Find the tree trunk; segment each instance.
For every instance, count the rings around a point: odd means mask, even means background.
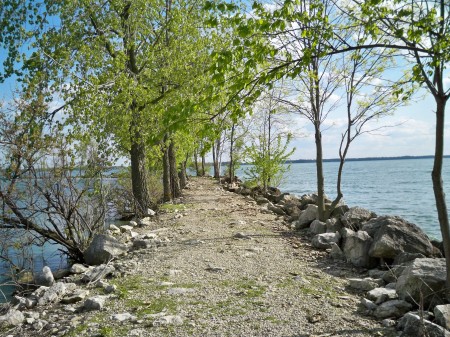
[[[234,182],[234,161],[233,157],[234,149],[234,137],[235,125],[233,124],[231,129],[230,142],[230,151],[229,158],[230,156],[229,167],[229,174],[230,182]]]
[[[214,178],[216,179],[220,178],[219,166],[218,153],[216,153],[216,151],[217,149],[215,144],[213,144],[212,148],[213,166],[214,174]]]
[[[169,152],[169,148],[164,143],[163,154],[163,200],[166,202],[171,200],[172,198],[171,192],[170,175],[170,169]]]
[[[316,169],[317,177],[318,201],[317,201],[319,220],[322,221],[326,221],[325,217],[324,200],[324,185],[323,164],[322,141],[321,137],[321,133],[319,128],[316,124],[315,131],[316,157]]]
[[[202,173],[202,177],[204,177],[206,173],[205,170],[205,154],[202,154],[201,159],[202,159],[201,164]]]
[[[170,183],[172,198],[179,198],[181,195],[180,185],[179,181],[178,174],[176,159],[176,154],[174,142],[175,141],[171,140],[169,146],[168,153],[169,157],[170,173]]]
[[[198,163],[198,155],[197,150],[195,150],[194,155],[194,163],[196,172],[196,176],[200,176],[199,168]]]
[[[182,161],[181,164],[181,168],[179,172],[179,176],[180,188],[183,189],[186,187],[187,183],[186,165],[186,161]]]
[[[450,301],[450,230],[448,214],[443,186],[442,173],[444,146],[444,122],[446,102],[446,98],[435,96],[436,104],[436,137],[434,163],[432,173],[433,188],[434,192],[438,215],[443,242],[446,261],[446,298]]]

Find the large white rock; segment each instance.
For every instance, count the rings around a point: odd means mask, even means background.
[[[390,289],[381,287],[370,290],[367,294],[367,297],[371,300],[375,302],[376,304],[380,304],[387,301],[388,300],[390,300],[398,298],[398,296],[395,290],[396,289]]]
[[[363,223],[364,223],[370,219],[376,217],[375,213],[360,207],[352,207],[341,217],[341,221],[345,227],[347,227],[356,230],[360,229]]]
[[[84,253],[84,258],[86,262],[90,265],[99,265],[108,262],[115,257],[127,252],[127,246],[123,244],[114,238],[110,236],[103,234],[97,234],[93,239],[91,243]]]
[[[378,306],[374,311],[374,316],[379,319],[390,318],[399,318],[412,309],[412,305],[406,301],[400,300],[392,300],[385,302]]]
[[[373,239],[369,236],[367,232],[363,231],[354,232],[347,229],[344,240],[343,251],[346,257],[347,261],[358,267],[372,268],[377,265],[377,261],[368,254],[370,246],[372,245]]]
[[[17,326],[23,323],[25,319],[25,318],[22,312],[18,310],[12,309],[11,309],[4,315],[0,316],[0,327],[3,326],[9,327],[10,326]]]
[[[336,243],[337,244],[340,240],[341,237],[338,231],[335,233],[326,233],[318,234],[314,236],[311,242],[312,246],[319,249],[326,249],[330,248],[332,243]]]
[[[310,225],[310,232],[313,234],[321,234],[327,232],[327,227],[326,223],[322,222],[319,220],[314,220]]]
[[[436,320],[437,324],[441,325],[443,327],[448,330],[450,330],[450,304],[445,304],[447,305],[439,305],[434,308],[434,313]]]
[[[301,229],[306,228],[317,218],[318,214],[318,209],[317,205],[309,204],[305,210],[301,213],[299,219],[296,221],[294,223],[296,229]]]
[[[421,258],[423,259],[417,259],[405,267],[396,284],[396,290],[400,299],[404,299],[409,301],[412,303],[421,303],[422,298],[425,308],[432,307],[443,303],[446,277],[446,268],[445,259]]]
[[[37,275],[35,279],[35,281],[36,285],[49,287],[49,286],[53,285],[54,281],[54,277],[50,268],[51,267],[45,266],[44,265],[42,272]]]

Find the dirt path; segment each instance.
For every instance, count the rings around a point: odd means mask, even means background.
[[[118,287],[115,297],[108,300],[103,311],[78,314],[71,317],[71,323],[77,318],[76,328],[67,335],[78,336],[279,336],[287,337],[318,336],[374,336],[393,335],[392,331],[382,327],[379,323],[357,312],[359,297],[346,291],[346,277],[356,272],[344,264],[337,265],[328,258],[325,253],[311,249],[307,242],[295,236],[288,230],[281,217],[263,213],[253,200],[224,190],[214,180],[206,178],[191,178],[189,188],[184,191],[183,204],[166,206],[154,228],[146,227],[139,229],[141,235],[156,229],[157,236],[171,240],[162,248],[137,250],[116,263],[116,267],[125,271],[125,276],[110,281]],[[122,322],[112,319],[112,314],[129,313],[133,318]]]

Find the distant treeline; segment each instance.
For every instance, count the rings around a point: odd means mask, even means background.
[[[431,155],[426,155],[428,156],[408,156],[386,157],[376,157],[354,158],[347,158],[346,160],[347,162],[354,161],[370,161],[391,160],[399,160],[420,159],[432,159],[435,157]],[[315,159],[299,159],[297,160],[289,160],[285,162],[289,164],[294,163],[306,163],[315,162]],[[338,162],[341,160],[338,158],[334,158],[330,159],[323,159],[324,162]],[[450,155],[445,155],[444,158],[450,158]]]

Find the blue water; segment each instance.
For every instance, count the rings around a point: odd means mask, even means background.
[[[431,175],[433,159],[414,159],[398,160],[360,161],[351,161],[345,163],[343,175],[342,188],[345,203],[350,206],[359,206],[375,212],[379,215],[397,215],[419,226],[432,238],[442,239],[440,231],[432,186]],[[316,170],[315,163],[297,163],[291,165],[290,171],[286,174],[280,186],[281,191],[299,195],[316,192]],[[336,181],[339,162],[324,162],[325,189],[326,195],[332,199],[336,196]],[[443,178],[446,195],[450,198],[450,159],[444,159]],[[244,176],[245,166],[239,169],[240,176]],[[450,201],[447,198],[447,206]]]

